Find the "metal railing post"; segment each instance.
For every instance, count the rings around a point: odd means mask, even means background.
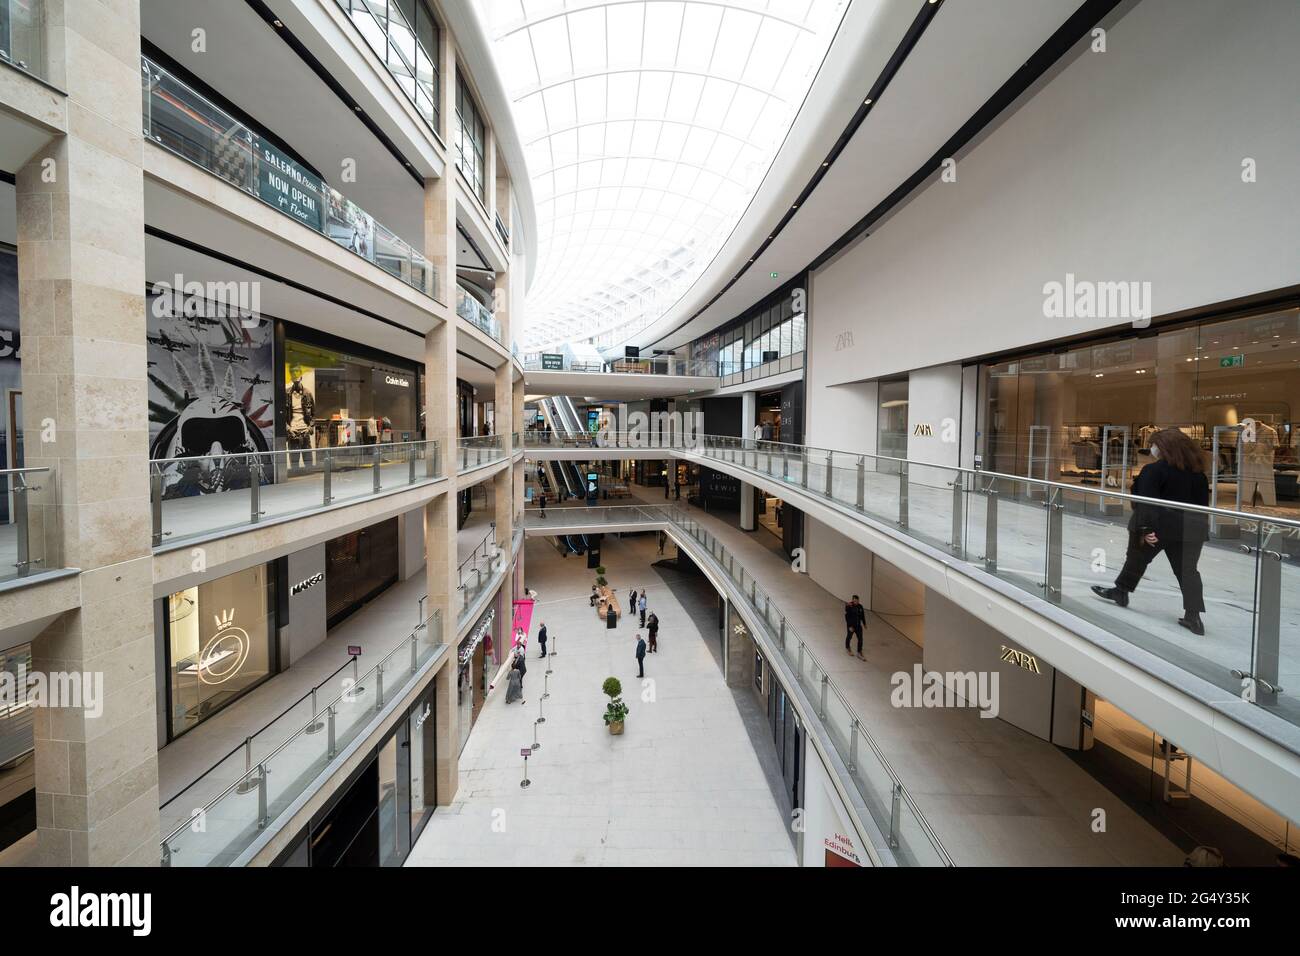
[[[408,448],[408,484],[414,484],[416,480],[416,463],[418,451],[416,445],[410,445]]]
[[[898,524],[900,528],[907,528],[909,523],[908,476],[908,462],[902,461],[899,468],[899,501]]]
[[[260,481],[261,467],[260,460],[254,455],[250,455],[252,462],[249,468],[250,482],[250,523],[257,523],[262,513],[260,509]]]
[[[857,755],[859,736],[859,719],[853,718],[850,724],[850,735],[849,758],[847,768],[850,774],[856,773],[857,765]]]
[[[827,451],[826,460],[826,472],[824,488],[825,497],[833,498],[833,451]]]
[[[801,474],[801,485],[806,491],[809,481],[808,470],[808,453],[806,447],[800,447]]]
[[[376,667],[376,703],[375,710],[381,710],[384,704],[384,682],[383,684],[384,673],[382,663]]]
[[[1063,544],[1062,537],[1063,529],[1064,505],[1059,501],[1061,494],[1060,488],[1051,488],[1046,504],[1048,514],[1047,521],[1047,540],[1045,594],[1050,602],[1059,604],[1062,599],[1062,556]]]
[[[381,470],[382,456],[381,445],[377,443],[374,447],[373,491],[374,494],[378,494],[381,489]]]
[[[950,486],[953,488],[952,511],[952,538],[950,544],[953,555],[962,556],[964,552],[964,498],[963,475],[958,472]]]
[[[332,489],[332,480],[333,458],[331,450],[327,449],[323,451],[323,504],[327,505],[333,500]]]
[[[986,515],[984,566],[987,572],[996,574],[998,561],[998,508],[999,492],[991,478],[985,493]]]
[[[785,636],[786,632],[786,618],[781,615],[779,627],[779,642],[782,649],[784,649],[786,644]]]
[[[16,567],[18,576],[27,576],[31,566],[30,543],[29,506],[27,495],[29,490],[24,473],[16,472],[13,493],[16,530]],[[159,507],[159,516],[155,534],[155,544],[160,543],[161,533],[160,503]]]
[[[866,472],[865,463],[865,456],[859,456],[857,462],[857,474],[856,507],[858,511],[865,511],[865,476]]]
[[[826,721],[827,702],[829,683],[829,676],[823,673],[821,679],[821,684],[818,720]]]
[[[264,829],[269,823],[267,769],[265,763],[258,766],[258,829]]]
[[[415,631],[410,637],[411,649],[411,671],[413,675],[418,667],[418,642]]]
[[[902,786],[898,783],[894,783],[892,790],[890,831],[888,841],[891,849],[897,849],[900,845]]]
[[[1256,704],[1276,704],[1278,693],[1284,689],[1278,687],[1280,660],[1280,632],[1283,552],[1270,546],[1276,541],[1280,547],[1282,533],[1275,531],[1262,541],[1258,556],[1259,600],[1256,616],[1256,643],[1255,652]]]
[[[788,446],[783,446],[782,451],[782,480],[789,480],[789,455]]]
[[[152,534],[152,543],[154,547],[161,546],[163,534],[163,475],[160,468],[151,468],[150,485],[150,495]],[[15,503],[16,509],[21,508],[23,513],[17,516],[20,536],[24,535],[26,503],[24,494],[22,503],[17,501],[17,494]],[[21,562],[22,556],[21,551],[19,557]]]

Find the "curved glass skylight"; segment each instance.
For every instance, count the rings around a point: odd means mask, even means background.
[[[534,351],[574,340],[613,345],[658,319],[703,272],[739,219],[783,141],[847,6],[847,0],[489,0],[488,13],[498,64],[514,105],[516,124],[526,151],[537,211],[539,260],[520,345]]]

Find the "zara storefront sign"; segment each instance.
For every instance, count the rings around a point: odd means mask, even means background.
[[[1001,644],[1000,659],[1004,662],[1011,663],[1028,671],[1038,674],[1042,673],[1039,663],[1035,657],[1025,652]]]
[[[290,591],[291,596],[295,596],[305,591],[325,579],[325,572],[322,570],[291,586]]]

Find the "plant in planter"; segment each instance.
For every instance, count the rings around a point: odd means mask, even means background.
[[[621,683],[616,677],[609,677],[602,684],[602,692],[610,698],[604,716],[604,721],[611,735],[621,735],[624,731],[624,722],[628,712],[628,708],[621,698]]]
[[[596,579],[596,585],[604,587],[607,583],[607,579],[603,576],[598,576]]]

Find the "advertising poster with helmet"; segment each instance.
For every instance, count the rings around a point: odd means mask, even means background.
[[[163,498],[189,497],[249,486],[253,469],[268,462],[253,455],[273,449],[274,431],[273,321],[221,306],[200,295],[157,284],[148,295],[148,378],[151,459],[162,462]],[[260,472],[263,485],[274,480],[269,466]]]

